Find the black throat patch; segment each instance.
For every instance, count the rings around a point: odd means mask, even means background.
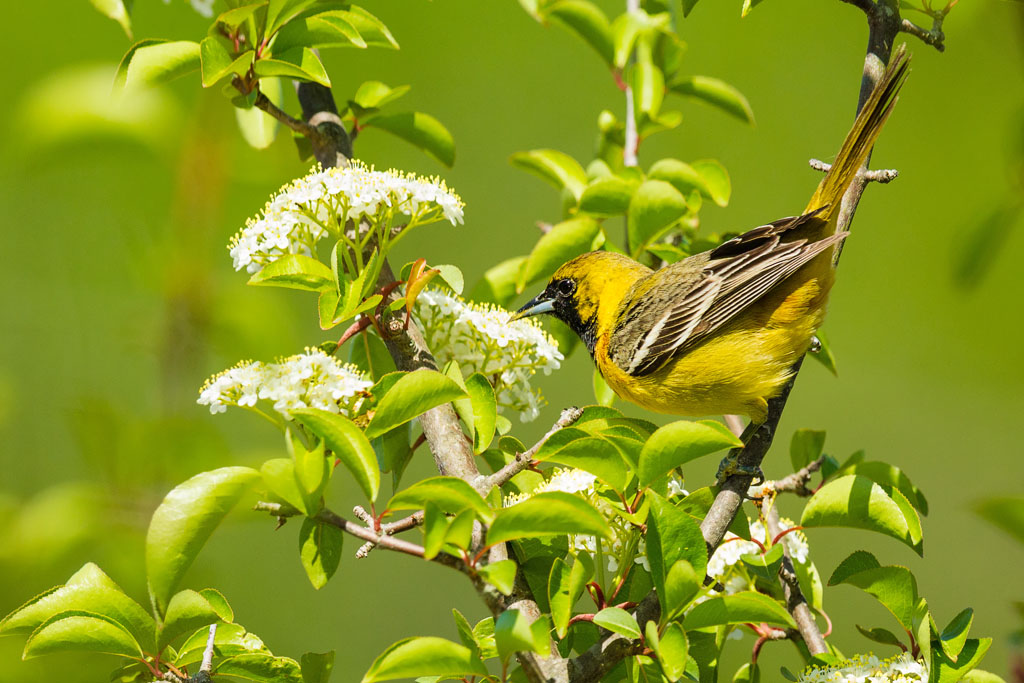
[[[595,317],[591,317],[586,321],[582,320],[574,301],[566,302],[556,301],[554,314],[577,334],[593,358],[596,342],[597,326]]]

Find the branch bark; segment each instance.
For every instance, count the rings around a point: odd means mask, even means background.
[[[532,447],[522,453],[516,454],[512,461],[491,475],[487,476],[480,475],[474,486],[484,495],[494,487],[503,485],[529,466],[536,454],[552,435],[576,422],[584,412],[581,408],[571,407],[563,410],[559,419],[551,429]]]
[[[298,83],[297,89],[304,120],[318,132],[310,139],[315,157],[325,167],[346,165],[352,154],[351,139],[341,122],[330,89],[315,83]],[[426,412],[418,418],[439,472],[444,475],[460,477],[472,485],[480,476],[472,450],[465,438],[456,414],[449,403]],[[384,341],[398,369],[410,371],[422,368],[437,369],[437,365],[418,327],[413,322],[407,326],[401,316],[389,316],[381,321],[385,336]],[[512,594],[506,598],[477,577],[472,577],[475,588],[495,617],[507,609],[517,609],[532,622],[541,616],[539,608],[520,570]],[[544,657],[531,653],[517,653],[517,658],[531,683],[563,683],[568,680],[566,660],[558,656],[555,644],[551,642],[551,657]],[[396,279],[390,265],[385,261],[379,280],[381,286],[393,283]],[[504,543],[491,549],[488,559],[493,562],[508,558]],[[379,545],[412,544],[386,535],[379,538]],[[398,294],[392,291],[391,298],[397,298]]]
[[[802,593],[792,560],[787,549],[783,546],[783,556],[778,575],[786,600],[787,608],[797,625],[797,631],[812,655],[824,654],[828,652],[828,648],[805,597]],[[776,538],[783,531],[776,506],[772,505],[766,516],[766,526],[771,537]]]

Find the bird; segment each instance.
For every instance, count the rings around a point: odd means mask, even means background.
[[[767,420],[768,401],[781,392],[823,321],[839,248],[849,233],[838,229],[841,199],[857,175],[893,109],[908,72],[909,58],[903,45],[895,53],[861,109],[832,164],[800,215],[783,218],[754,228],[712,249],[655,270],[613,251],[592,251],[566,262],[556,270],[543,291],[511,315],[513,320],[547,313],[567,324],[582,340],[607,384],[618,396],[653,412],[689,417],[731,414],[748,416],[754,426]]]

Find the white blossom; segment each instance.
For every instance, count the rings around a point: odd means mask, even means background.
[[[455,225],[463,222],[463,201],[438,178],[427,178],[394,170],[380,171],[354,160],[348,167],[323,169],[316,167],[308,174],[283,187],[266,205],[260,215],[247,221],[246,226],[233,237],[228,247],[236,269],[254,273],[286,254],[314,255],[317,242],[331,233],[340,235],[350,221],[357,223],[364,220],[386,232],[404,220],[408,228],[444,219]]]
[[[455,359],[466,374],[479,371],[493,381],[498,407],[519,411],[521,420],[525,422],[537,418],[543,401],[540,391],[529,386],[532,376],[539,370],[547,374],[559,368],[563,356],[558,350],[557,344],[532,318],[509,323],[510,312],[492,304],[476,304],[435,289],[420,292],[416,302],[416,314],[427,342],[441,365]]]
[[[762,548],[752,541],[747,541],[729,532],[709,560],[707,568],[708,575],[723,583],[727,593],[733,593],[750,588],[744,576],[733,574],[733,569],[744,555],[753,554],[760,554]],[[809,548],[806,537],[800,530],[784,534],[781,541],[794,562],[806,565],[809,561]],[[764,526],[759,519],[748,523],[751,537],[767,546],[770,540]],[[780,529],[784,531],[797,525],[791,520],[786,518],[780,518]]]
[[[277,363],[243,362],[208,379],[200,391],[198,403],[209,406],[211,413],[225,412],[227,406],[254,407],[259,400],[269,401],[274,409],[289,419],[289,411],[297,409],[313,408],[351,416],[357,414],[364,399],[364,392],[373,385],[355,366],[343,364],[319,349],[311,347],[303,353],[279,360]]]
[[[912,683],[928,680],[928,671],[922,662],[915,660],[908,652],[886,659],[880,659],[873,654],[859,655],[829,667],[815,667],[806,669],[797,680],[801,683]]]

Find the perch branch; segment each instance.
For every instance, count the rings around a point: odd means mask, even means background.
[[[895,169],[877,169],[867,170],[863,169],[858,172],[858,176],[867,182],[877,182],[882,184],[886,184],[896,179],[899,175],[899,171]],[[817,159],[810,159],[808,162],[811,168],[826,173],[831,169],[831,164]]]
[[[770,488],[776,493],[794,493],[801,496],[809,496],[813,493],[807,486],[813,474],[821,468],[825,460],[825,456],[821,456],[804,467],[797,471],[781,479],[774,482],[765,482],[764,489]],[[773,538],[776,534],[773,531]]]

